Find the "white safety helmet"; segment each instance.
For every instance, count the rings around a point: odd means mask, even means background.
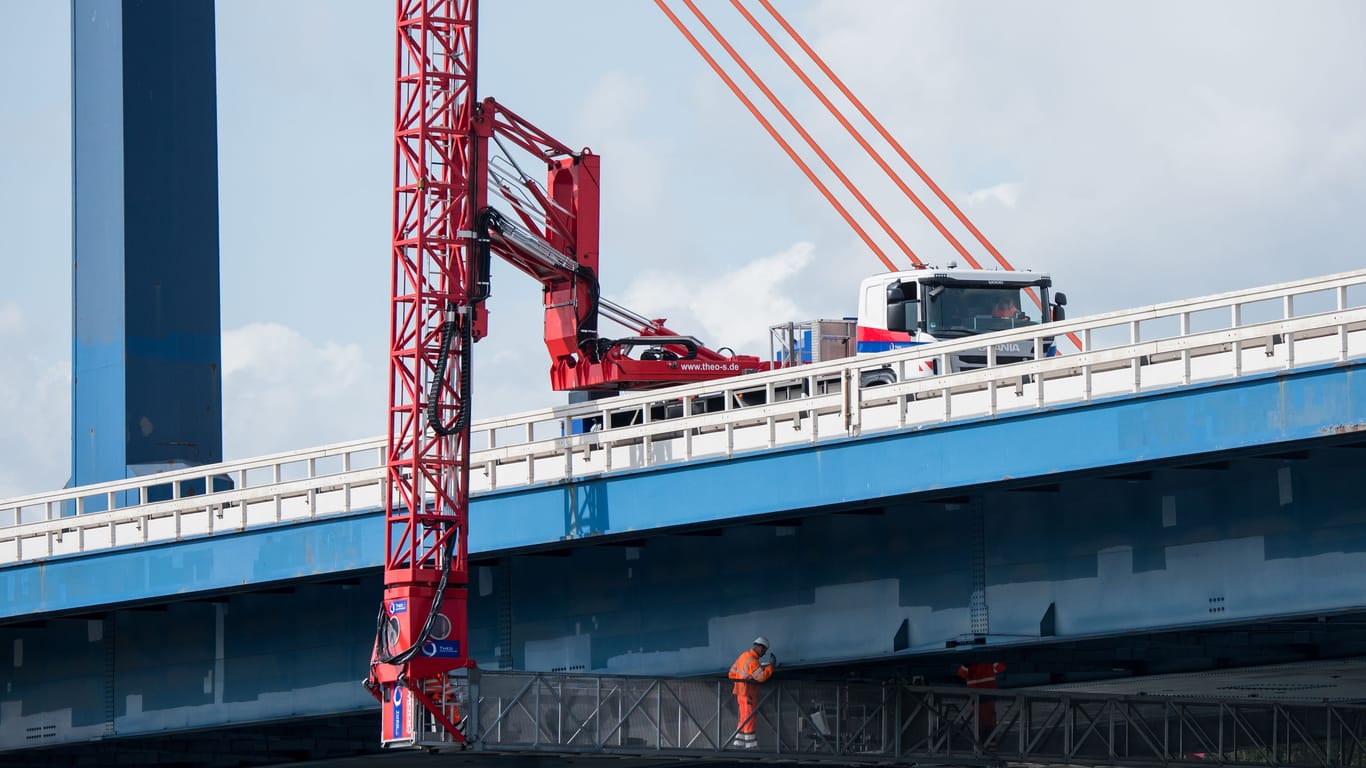
[[[758,636],[753,640],[753,644],[758,645],[762,645],[766,649],[771,647],[768,639],[764,636]]]

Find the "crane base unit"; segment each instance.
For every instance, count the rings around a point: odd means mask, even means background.
[[[410,687],[396,683],[381,686],[381,746],[388,748],[412,748],[443,749],[464,748],[466,731],[471,730],[472,721],[461,713],[470,712],[470,670],[466,668],[423,679],[417,687]]]

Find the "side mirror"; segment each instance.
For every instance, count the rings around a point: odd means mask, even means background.
[[[893,303],[889,301],[886,310],[886,326],[889,331],[899,331],[904,332],[908,330],[905,324],[905,312],[906,302],[902,301]]]
[[[904,320],[904,303],[895,303],[887,305],[886,312],[886,326],[889,331],[905,331]]]
[[[909,300],[894,304],[889,304],[887,308],[887,327],[888,331],[911,332],[918,328],[919,320],[919,302],[912,300]]]
[[[1052,320],[1055,322],[1064,320],[1066,318],[1066,314],[1063,303],[1053,305],[1052,310]]]
[[[1066,306],[1067,302],[1067,298],[1064,292],[1056,292],[1054,295],[1054,304],[1060,307]]]

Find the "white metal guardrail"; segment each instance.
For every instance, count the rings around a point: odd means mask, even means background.
[[[472,426],[471,491],[478,493],[609,472],[731,456],[735,453],[795,446],[889,430],[926,427],[962,419],[983,418],[1352,359],[1366,354],[1366,269],[1347,273],[980,336],[936,345],[857,357],[478,421]],[[377,438],[0,501],[0,565],[94,550],[224,532],[378,508],[383,498],[385,441]],[[1083,351],[1007,365],[995,364],[997,349],[1029,340],[1041,351],[1048,336],[1061,340],[1071,331],[1083,339]],[[915,373],[930,358],[947,371],[950,355],[973,350],[986,353],[984,369],[926,377]],[[897,384],[859,389],[861,371],[883,368],[895,370]]]

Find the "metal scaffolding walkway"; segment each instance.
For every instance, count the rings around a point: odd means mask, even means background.
[[[901,765],[924,764],[986,765],[1151,766],[1194,765],[1331,767],[1366,765],[1366,705],[1178,698],[1035,691],[1000,691],[936,688],[895,683],[835,683],[794,680],[765,683],[754,719],[757,748],[737,747],[737,708],[728,679],[684,679],[476,671],[452,684],[445,697],[451,704],[476,700],[478,707],[464,707],[471,750],[493,753],[809,763],[832,765]],[[417,746],[443,750],[457,747],[433,721],[418,725]]]

